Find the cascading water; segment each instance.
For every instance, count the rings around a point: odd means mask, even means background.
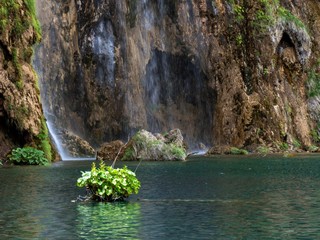
[[[180,128],[191,147],[195,147],[201,142],[210,145],[213,114],[216,94],[209,85],[209,79],[205,72],[201,55],[207,52],[200,33],[201,23],[195,16],[194,9],[197,5],[191,0],[181,3],[165,0],[122,1],[102,0],[92,3],[85,1],[52,1],[38,0],[39,16],[43,30],[43,39],[41,47],[36,50],[35,66],[40,76],[43,104],[52,133],[63,148],[60,129],[67,129],[81,136],[97,146],[106,141],[121,139],[125,140],[139,129],[143,128],[153,132],[165,132],[173,128]],[[63,149],[58,151],[63,155]],[[47,9],[44,15],[43,9]]]
[[[142,79],[142,84],[144,87],[144,101],[147,114],[148,129],[154,132],[162,132],[174,128],[179,128],[186,133],[185,138],[191,148],[197,148],[200,142],[210,145],[210,137],[204,131],[211,128],[212,124],[213,104],[207,101],[207,97],[212,94],[208,88],[208,80],[201,68],[201,64],[200,59],[191,52],[172,42],[172,34],[167,26],[173,24],[179,17],[175,3],[163,0],[159,0],[153,7],[153,12],[145,11],[142,15],[141,25],[141,29],[153,29],[148,26],[156,27],[160,37],[159,41],[151,47],[151,52],[150,59],[147,64],[145,73]],[[192,11],[189,0],[186,8],[189,9],[186,21],[192,23],[194,20]],[[145,1],[143,7],[152,6],[151,1]],[[176,41],[185,41],[177,37]],[[193,127],[198,125],[200,127]],[[172,52],[178,52],[173,54]]]

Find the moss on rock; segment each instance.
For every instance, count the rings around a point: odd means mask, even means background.
[[[157,133],[157,137],[151,133],[145,130],[141,130],[134,135],[128,143],[124,149],[123,154],[120,160],[141,160],[139,159],[148,160],[185,160],[187,156],[186,150],[183,143],[183,138],[180,129],[175,129],[164,135],[158,134]]]

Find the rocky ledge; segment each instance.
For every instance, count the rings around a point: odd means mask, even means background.
[[[174,129],[164,134],[153,134],[145,130],[141,130],[134,135],[126,144],[120,141],[115,141],[108,143],[103,144],[100,148],[97,153],[98,158],[105,160],[114,160],[117,156],[117,159],[126,161],[131,160],[146,160],[169,161],[175,160],[179,161],[183,161],[187,158],[186,148],[181,131],[178,129]]]

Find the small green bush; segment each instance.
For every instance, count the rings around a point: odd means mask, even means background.
[[[178,159],[182,159],[186,158],[186,152],[183,148],[179,147],[174,144],[170,144],[170,146],[171,154],[175,156]]]
[[[247,155],[248,153],[248,151],[244,149],[240,149],[235,147],[231,147],[230,150],[230,154],[237,155]]]
[[[136,177],[135,173],[130,170],[126,167],[120,168],[115,169],[110,166],[106,166],[102,161],[97,169],[94,162],[92,165],[91,171],[82,172],[82,176],[77,181],[77,187],[85,187],[90,190],[90,198],[94,200],[111,202],[112,201],[123,200],[128,197],[132,194],[137,194],[140,187],[140,182]]]
[[[314,145],[312,145],[308,147],[308,151],[311,152],[317,152],[319,149],[320,148]]]
[[[281,149],[279,150],[286,151],[290,148],[289,147],[288,143],[284,142],[280,142],[278,145],[278,147]]]
[[[41,131],[37,136],[39,143],[38,147],[44,152],[46,158],[50,161],[54,160],[53,159],[53,154],[49,138],[49,134],[45,119],[43,117],[41,120],[42,127]]]
[[[301,148],[302,145],[301,144],[297,139],[293,139],[292,144],[295,148]]]
[[[318,142],[320,141],[320,137],[318,131],[316,129],[312,129],[314,130],[311,130],[310,134],[312,138],[313,141],[317,143]]]
[[[48,160],[46,159],[43,151],[30,147],[26,147],[22,148],[17,148],[13,150],[12,151],[9,157],[9,159],[12,163],[20,165],[44,165],[48,163]]]
[[[121,160],[123,161],[127,161],[132,160],[136,157],[133,155],[135,154],[134,149],[131,147],[130,147],[126,149],[123,156]]]
[[[258,147],[257,147],[256,151],[260,154],[261,154],[265,155],[270,153],[270,149],[266,146],[260,146]]]

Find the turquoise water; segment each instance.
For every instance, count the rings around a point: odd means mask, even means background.
[[[289,158],[275,157],[216,157],[210,158],[198,157],[190,159],[186,162],[142,162],[137,172],[137,177],[141,180],[142,186],[139,194],[129,198],[127,202],[110,204],[73,202],[78,195],[84,195],[84,189],[80,189],[75,186],[76,179],[81,175],[80,171],[89,170],[91,161],[81,161],[60,162],[47,167],[0,167],[0,239],[320,239],[320,155],[312,155]],[[126,163],[133,171],[138,163]]]

